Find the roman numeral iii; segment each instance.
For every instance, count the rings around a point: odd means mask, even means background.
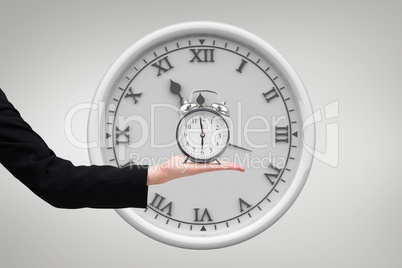
[[[289,131],[288,126],[282,127],[275,126],[275,143],[282,142],[288,143],[289,142],[289,138],[288,137]]]

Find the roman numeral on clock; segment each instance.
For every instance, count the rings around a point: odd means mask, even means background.
[[[236,69],[237,72],[242,73],[242,71],[245,65],[245,64],[249,63],[245,60],[243,58],[242,61],[239,67],[237,68],[239,69]]]
[[[289,141],[288,137],[289,131],[288,126],[282,127],[275,126],[275,143],[282,142],[288,143]]]
[[[247,209],[252,206],[243,200],[244,199],[239,198],[240,210],[240,212],[243,212],[244,211],[243,207],[244,205]]]
[[[168,56],[166,56],[153,64],[150,66],[156,67],[158,70],[157,76],[160,76],[161,74],[161,72],[166,72],[173,68],[175,66],[172,66],[168,59]]]
[[[132,90],[132,87],[130,87],[128,91],[129,91],[125,96],[125,98],[132,97],[134,101],[134,105],[135,104],[138,102],[137,98],[138,98],[142,95],[142,91],[141,93],[138,93],[134,94]]]
[[[128,133],[129,129],[129,126],[125,127],[127,128],[123,130],[120,130],[116,125],[115,135],[116,141],[116,145],[121,144],[126,144],[130,142],[130,138]]]
[[[191,53],[192,51],[193,58],[189,61],[191,62],[195,62],[195,60],[197,60],[196,62],[205,62],[203,63],[210,62],[214,62],[214,49],[197,49],[199,50],[194,49],[190,49]]]
[[[195,220],[193,221],[197,222],[201,222],[205,220],[204,219],[206,216],[208,219],[208,221],[213,221],[207,209],[205,209],[201,217],[201,220],[199,217],[199,208],[194,208],[195,216]]]
[[[263,95],[268,103],[273,99],[280,96],[278,94],[274,87],[272,89],[264,93],[263,94]]]
[[[272,185],[274,185],[275,181],[278,177],[279,173],[280,174],[281,171],[282,170],[276,167],[271,164],[270,164],[268,168],[272,169],[274,171],[270,173],[264,173],[264,174],[271,184]]]
[[[153,207],[162,212],[166,209],[168,210],[167,213],[167,215],[172,216],[172,202],[167,203],[169,204],[164,205],[165,202],[164,202],[166,198],[156,193],[155,192],[155,196],[153,200],[149,205]]]

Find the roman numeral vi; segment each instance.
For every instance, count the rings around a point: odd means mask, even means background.
[[[205,209],[201,217],[201,219],[199,219],[199,208],[194,208],[195,214],[195,220],[193,221],[197,222],[204,221],[204,217],[207,217],[208,219],[208,221],[213,221],[207,209]]]

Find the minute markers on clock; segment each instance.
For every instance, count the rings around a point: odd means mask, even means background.
[[[258,204],[254,205],[250,205],[245,201],[240,198],[238,202],[240,211],[241,214],[234,217],[225,219],[218,221],[213,220],[209,209],[205,208],[201,209],[198,207],[193,208],[189,213],[193,213],[193,217],[191,221],[185,221],[172,217],[172,210],[173,202],[165,202],[166,198],[156,193],[153,200],[147,207],[144,211],[145,212],[149,211],[149,209],[155,213],[154,219],[156,219],[160,216],[166,219],[166,224],[173,222],[177,222],[177,228],[181,228],[183,224],[189,225],[191,232],[194,226],[209,226],[214,225],[214,229],[218,230],[217,226],[221,224],[225,224],[228,228],[230,222],[236,221],[241,224],[240,220],[243,216],[248,215],[249,219],[253,217],[252,212],[256,207],[261,211],[262,209],[260,205],[264,201],[272,202],[268,197],[269,194],[262,199]],[[270,192],[275,191],[273,192],[280,193],[277,189],[273,188]],[[281,179],[282,183],[285,181]]]

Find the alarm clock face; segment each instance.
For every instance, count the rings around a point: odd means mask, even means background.
[[[224,118],[217,112],[210,109],[200,108],[196,108],[185,115],[180,121],[177,127],[176,137],[178,145],[181,150],[191,161],[198,162],[210,162],[216,160],[225,150],[229,141],[229,128]]]
[[[241,29],[224,24],[207,22],[188,22],[164,28],[142,39],[126,51],[113,65],[102,80],[94,99],[98,109],[91,112],[89,123],[89,141],[98,141],[99,146],[89,149],[92,164],[110,165],[125,167],[131,164],[150,165],[161,165],[174,155],[186,154],[196,159],[212,159],[218,156],[221,161],[232,161],[244,166],[245,172],[227,171],[211,172],[175,180],[164,184],[148,187],[148,205],[147,209],[131,208],[116,210],[126,221],[143,233],[161,242],[184,248],[205,249],[224,247],[244,241],[264,231],[281,217],[293,203],[304,185],[312,162],[312,156],[303,149],[304,140],[311,148],[314,143],[314,127],[303,129],[303,122],[312,112],[307,94],[300,80],[292,68],[282,56],[263,40]],[[202,111],[190,113],[181,120],[178,114],[183,98],[188,100],[193,90],[208,90],[216,92],[225,101],[230,114],[223,119],[214,113]],[[203,93],[204,104],[211,103],[215,100]],[[201,140],[201,127],[205,135]]]

